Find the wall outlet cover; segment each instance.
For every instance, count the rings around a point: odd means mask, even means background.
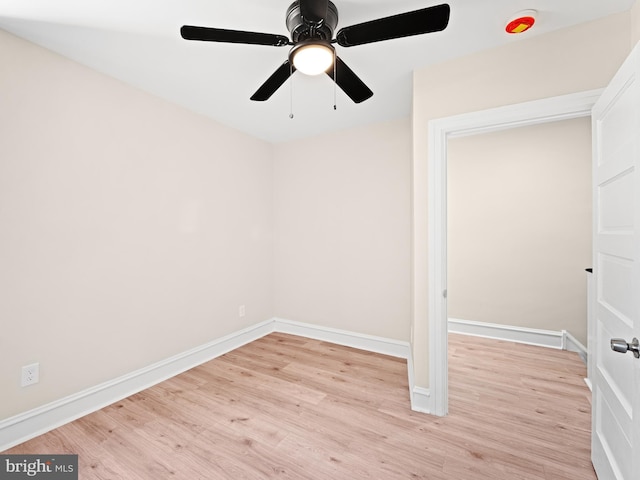
[[[35,363],[30,365],[24,366],[22,367],[21,384],[22,387],[28,386],[39,382],[39,363]]]

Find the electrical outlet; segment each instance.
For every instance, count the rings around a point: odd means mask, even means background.
[[[239,311],[239,317],[244,317],[246,313],[245,306],[246,305],[240,305],[239,308],[238,313]]]
[[[39,363],[35,363],[30,365],[24,366],[22,367],[21,386],[23,387],[34,384],[39,382]]]

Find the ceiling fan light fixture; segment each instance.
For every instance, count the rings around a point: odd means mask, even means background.
[[[253,101],[266,101],[298,70],[307,75],[327,74],[334,82],[334,86],[341,89],[354,103],[362,103],[374,94],[361,79],[337,56],[333,45],[336,43],[342,47],[349,47],[442,31],[448,26],[451,7],[445,3],[363,22],[342,28],[333,36],[338,23],[338,11],[332,0],[293,0],[286,13],[285,22],[291,37],[277,34],[185,25],[180,30],[181,37],[188,40],[283,47],[292,46],[287,60],[275,70],[250,98]]]
[[[335,55],[333,46],[327,42],[314,40],[309,42],[302,42],[292,48],[290,55],[290,60],[296,69],[302,73],[308,75],[318,75],[326,72],[333,64]]]

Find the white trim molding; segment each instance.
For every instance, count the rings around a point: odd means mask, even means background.
[[[428,412],[423,405],[424,389],[414,390],[410,343],[402,341],[276,318],[272,318],[215,340],[112,380],[12,417],[0,421],[0,452],[4,451],[28,440],[107,406],[242,346],[274,332],[287,333],[392,356],[407,359],[412,409],[416,397],[418,406],[415,410]]]
[[[421,387],[414,386],[411,390],[411,406],[412,410],[420,413],[431,414],[433,410],[431,395],[429,389]]]
[[[577,339],[569,331],[563,330],[562,332],[564,337],[563,348],[565,350],[578,353],[578,354],[582,359],[585,364],[588,365],[588,349]]]
[[[432,411],[431,398],[429,390],[415,385],[414,366],[411,347],[408,352],[407,361],[408,379],[411,408],[414,411],[422,413],[431,414]]]
[[[530,328],[508,325],[480,322],[460,319],[448,318],[448,332],[494,339],[503,340],[532,345],[558,349],[563,349],[564,345],[564,332]]]
[[[566,330],[559,331],[530,328],[510,325],[499,324],[452,318],[448,318],[448,332],[494,339],[509,341],[526,344],[570,351],[578,354],[586,365],[588,357],[588,353],[587,349],[576,337]]]
[[[427,218],[414,218],[414,231],[422,230],[426,221],[428,236],[428,259],[426,264],[416,263],[413,269],[419,273],[426,269],[427,286],[429,347],[429,387],[434,415],[447,415],[448,406],[447,337],[447,305],[446,300],[447,278],[447,224],[446,220],[447,202],[446,178],[447,170],[447,143],[449,138],[459,137],[557,121],[590,116],[592,107],[603,91],[599,89],[560,96],[432,120],[428,124],[427,192],[415,196],[428,199]],[[413,296],[423,299],[425,292],[416,288]]]
[[[290,334],[350,347],[396,357],[407,359],[409,355],[410,347],[408,342],[391,339],[322,326],[278,318],[274,318],[274,327],[273,331],[277,332]]]

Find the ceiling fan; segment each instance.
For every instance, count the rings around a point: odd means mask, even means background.
[[[338,22],[338,12],[334,3],[328,0],[296,0],[288,8],[286,14],[286,24],[291,36],[291,40],[283,35],[185,25],[180,29],[182,38],[192,40],[273,46],[292,46],[287,59],[260,87],[250,98],[255,101],[264,101],[270,98],[285,81],[297,70],[309,75],[325,73],[357,104],[371,97],[373,93],[364,83],[336,54],[333,44],[348,47],[387,40],[441,31],[447,27],[451,10],[448,4],[443,4],[365,22],[340,29],[334,39],[333,34]]]

